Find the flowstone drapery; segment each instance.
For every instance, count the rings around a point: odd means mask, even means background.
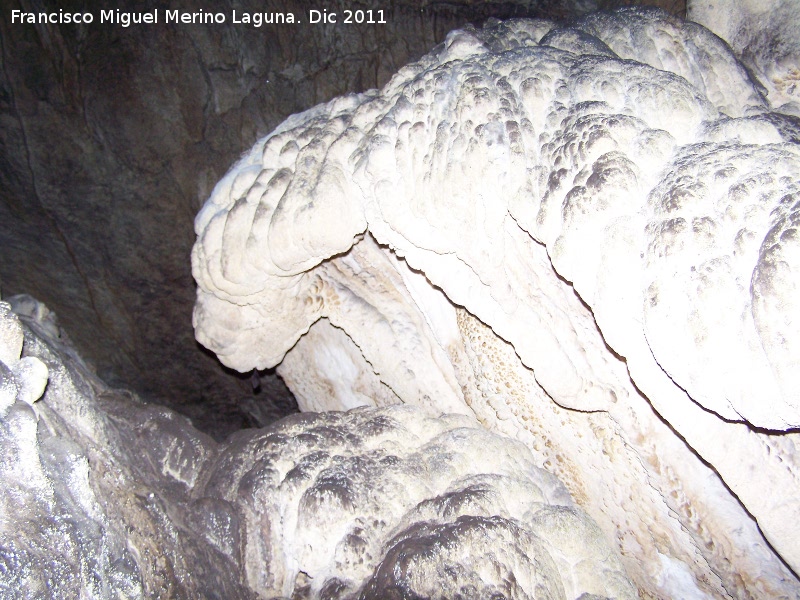
[[[197,338],[229,366],[244,371],[276,365],[303,407],[317,410],[404,402],[430,411],[473,414],[488,428],[521,439],[616,543],[628,572],[644,595],[655,597],[794,597],[800,588],[795,574],[800,568],[800,487],[797,454],[800,394],[800,239],[800,125],[794,117],[775,111],[725,43],[701,27],[652,10],[632,9],[589,16],[564,29],[544,21],[512,21],[456,32],[422,60],[404,68],[381,90],[341,98],[292,117],[258,144],[221,181],[197,218],[193,271],[199,287],[194,318]]]

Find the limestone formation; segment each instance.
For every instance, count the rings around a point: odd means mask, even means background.
[[[687,0],[687,18],[703,25],[730,43],[733,49],[763,86],[773,107],[782,112],[800,117],[800,2],[796,0],[772,0],[764,1],[742,0]]]
[[[525,444],[487,431],[472,418],[462,415],[427,416],[417,407],[359,408],[354,411],[295,415],[264,429],[242,430],[220,445],[169,410],[144,404],[127,392],[110,389],[87,368],[45,306],[27,296],[0,303],[0,473],[5,491],[0,498],[0,595],[4,598],[229,598],[456,598],[636,598],[636,591],[599,526],[574,503],[562,482],[539,466]]]
[[[437,412],[472,413],[488,428],[521,439],[616,543],[627,571],[644,597],[796,597],[800,592],[800,490],[798,452],[800,417],[800,325],[799,320],[800,124],[773,108],[725,42],[697,24],[683,22],[658,11],[630,9],[587,17],[562,30],[545,21],[514,20],[453,32],[432,53],[400,70],[384,88],[331,101],[290,118],[258,143],[222,179],[197,217],[192,269],[199,286],[194,320],[198,340],[239,371],[277,366],[303,408],[332,409],[400,401]]]
[[[60,14],[70,12],[61,0],[6,0],[0,12],[0,248],[0,288],[4,295],[27,293],[47,303],[59,316],[85,358],[108,384],[133,389],[143,397],[188,415],[198,427],[221,440],[230,432],[296,410],[288,390],[274,373],[261,373],[260,394],[254,394],[248,377],[237,377],[196,344],[190,322],[195,291],[188,259],[194,239],[192,221],[213,187],[243,151],[293,113],[345,93],[384,85],[399,68],[429,51],[451,30],[491,17],[536,16],[563,18],[631,0],[460,0],[444,2],[409,0],[354,4],[348,0],[330,0],[316,8],[339,14],[339,23],[308,23],[305,17],[315,3],[304,0],[240,0],[220,6],[207,0],[182,0],[171,8],[186,14],[221,12],[226,23],[164,23],[167,4],[154,0],[122,0],[83,7],[95,16],[92,25],[12,22],[12,11]],[[232,10],[242,13],[290,12],[305,19],[300,25],[233,24]],[[101,9],[116,13],[136,13],[158,9],[159,23],[125,26],[101,20]],[[386,24],[343,23],[344,9],[384,10]],[[678,8],[686,0],[653,0]]]
[[[236,434],[223,446],[204,484],[195,488],[195,495],[223,499],[237,506],[241,531],[241,557],[246,583],[263,597],[291,597],[304,587],[311,598],[393,598],[432,597],[577,598],[586,593],[608,598],[633,598],[637,595],[601,531],[573,502],[558,479],[536,465],[524,444],[487,432],[471,418],[459,415],[426,418],[418,408],[400,405],[383,409],[361,408],[349,412],[307,413],[289,417],[266,429]]]

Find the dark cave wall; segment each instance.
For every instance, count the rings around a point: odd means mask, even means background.
[[[4,2],[0,14],[0,231],[0,294],[28,293],[45,302],[55,312],[80,349],[109,384],[133,388],[146,397],[192,416],[201,428],[220,435],[250,422],[237,403],[254,395],[250,379],[227,372],[195,343],[190,319],[195,295],[188,254],[194,241],[193,218],[214,185],[238,156],[288,115],[341,94],[383,85],[398,68],[424,54],[452,29],[487,17],[534,16],[562,17],[599,6],[595,1],[567,7],[557,2],[388,2],[362,7],[386,9],[388,25],[276,25],[257,28],[246,25],[143,25],[127,27],[99,23],[100,7],[91,9],[97,17],[92,25],[12,25],[12,9],[35,12],[74,9],[75,2],[35,2]],[[126,10],[164,9],[236,11],[306,11],[317,3],[245,1],[208,4],[198,0],[131,3]],[[274,398],[287,411],[290,395],[275,375],[262,380],[262,397]],[[329,11],[360,7],[358,3],[324,3]]]

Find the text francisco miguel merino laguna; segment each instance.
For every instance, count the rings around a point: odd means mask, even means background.
[[[225,13],[200,10],[189,12],[177,10],[164,10],[154,9],[150,11],[130,12],[112,9],[99,11],[99,23],[117,24],[125,27],[141,24],[175,23],[190,24],[222,24],[229,21]],[[361,24],[386,24],[384,10],[343,10],[336,12],[310,9],[305,19],[306,23]],[[61,10],[50,12],[27,12],[19,10],[12,10],[12,23],[27,24],[89,24],[95,22],[95,14],[91,12],[72,12]],[[234,10],[230,14],[232,24],[248,24],[255,27],[270,24],[293,24],[302,22],[299,16],[291,12],[245,12]]]

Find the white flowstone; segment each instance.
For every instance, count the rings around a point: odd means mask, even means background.
[[[305,586],[310,597],[317,598],[464,597],[535,598],[547,590],[551,598],[577,598],[586,593],[611,598],[636,598],[636,593],[600,529],[572,501],[561,483],[536,465],[524,444],[485,431],[473,419],[459,415],[426,418],[416,407],[396,406],[381,409],[361,408],[344,413],[307,413],[287,418],[264,430],[236,434],[223,446],[204,486],[193,493],[224,499],[236,505],[242,524],[242,564],[248,586],[264,597],[289,597]]]
[[[800,572],[800,488],[796,430],[800,425],[800,323],[798,313],[800,186],[800,124],[771,108],[727,45],[703,28],[650,10],[628,9],[584,18],[563,31],[548,22],[514,21],[451,33],[432,53],[403,69],[381,90],[335,100],[292,118],[260,142],[222,180],[197,218],[192,270],[199,286],[194,321],[198,340],[240,371],[282,365],[292,386],[305,374],[301,394],[307,407],[340,409],[355,401],[345,390],[329,394],[331,374],[345,364],[345,380],[392,397],[430,411],[471,412],[488,427],[520,438],[616,541],[628,571],[646,596],[667,597],[678,589],[695,589],[708,597],[796,596],[800,583],[781,561]]]
[[[486,431],[474,418],[456,414],[433,417],[413,406],[362,407],[349,412],[297,414],[262,430],[243,430],[221,445],[194,429],[187,420],[163,408],[144,404],[128,393],[110,390],[85,367],[44,306],[29,297],[18,303],[23,313],[16,315],[0,302],[0,345],[22,365],[46,364],[53,378],[35,413],[25,397],[16,399],[0,418],[0,477],[4,492],[0,497],[0,595],[4,598],[121,598],[168,597],[241,599],[298,597],[342,599],[422,596],[536,598],[568,599],[598,597],[631,600],[638,596],[617,554],[595,522],[575,504],[558,477],[540,468],[524,443]],[[31,391],[41,375],[27,366],[14,372],[14,386]]]

